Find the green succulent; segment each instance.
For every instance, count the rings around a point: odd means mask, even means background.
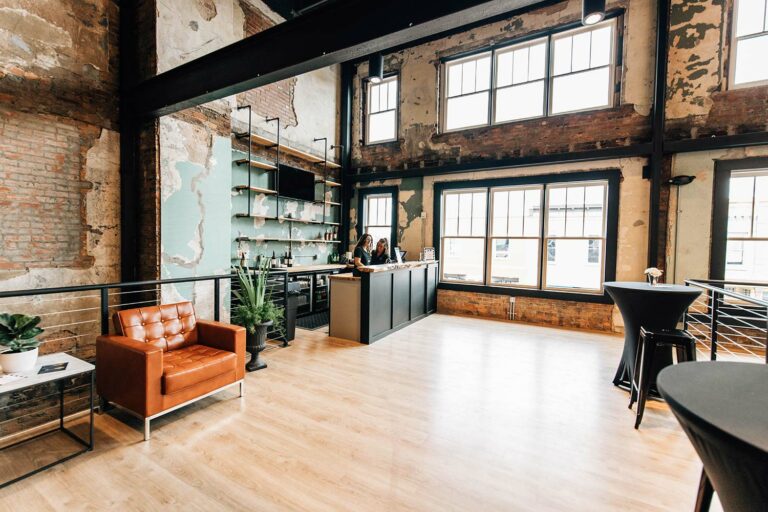
[[[22,352],[32,350],[38,347],[40,343],[36,338],[45,331],[37,326],[42,319],[38,316],[33,317],[21,314],[10,314],[4,313],[0,315],[0,353],[5,352]]]

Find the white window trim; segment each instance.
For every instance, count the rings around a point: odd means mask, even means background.
[[[397,141],[399,137],[399,121],[400,85],[399,74],[394,74],[384,78],[383,80],[377,83],[367,81],[366,86],[366,95],[364,100],[365,104],[364,112],[365,116],[365,145],[368,146]],[[395,134],[393,138],[373,141],[370,140],[370,118],[372,114],[370,110],[371,87],[375,85],[378,86],[397,80],[395,108],[376,112],[376,114],[392,111],[395,113]]]
[[[736,36],[738,15],[738,11],[740,0],[734,0],[734,4],[730,26],[731,33],[728,69],[728,77],[727,90],[735,90],[763,86],[768,85],[768,79],[761,80],[739,84],[735,84],[737,49],[737,41],[741,40],[768,35],[768,30],[754,34],[747,35],[740,38]],[[768,5],[767,3],[764,14],[765,18],[768,18]]]
[[[440,254],[444,256],[445,252],[444,242],[446,238],[451,239],[479,239],[484,241],[484,245],[487,244],[488,232],[488,194],[489,189],[485,187],[479,188],[465,188],[447,191],[443,191],[441,195],[441,206],[440,231]],[[486,213],[484,221],[485,225],[485,234],[481,236],[466,235],[444,236],[445,230],[445,200],[447,195],[468,193],[472,194],[481,192],[486,194]],[[484,284],[487,280],[486,275],[488,271],[487,265],[484,265],[483,274],[483,279],[478,281],[460,280],[446,279],[444,274],[445,270],[445,264],[440,264],[440,281],[448,283],[469,284]],[[473,230],[474,225],[470,224],[470,234]]]
[[[366,195],[364,203],[363,220],[363,234],[369,234],[369,228],[388,228],[391,232],[392,228],[392,214],[390,211],[390,215],[387,219],[389,223],[382,225],[368,223],[369,217],[369,211],[370,209],[369,204],[371,199],[390,199],[390,209],[395,207],[392,193],[378,193],[376,194],[372,194]],[[389,240],[390,245],[392,248],[395,241]],[[375,239],[374,244],[377,242]]]
[[[488,94],[489,107],[493,101],[495,66],[493,61],[495,52],[491,50],[486,51],[480,51],[469,56],[451,59],[443,63],[440,67],[440,86],[439,90],[440,98],[439,104],[440,116],[440,133],[453,133],[476,128],[489,126],[492,120],[492,108],[488,109],[489,121],[485,123],[457,128],[449,129],[446,128],[447,116],[447,108],[448,100],[450,99],[477,94],[484,92]],[[484,57],[487,54],[491,60],[489,89],[460,95],[448,98],[448,65],[466,62],[472,60],[478,60]]]

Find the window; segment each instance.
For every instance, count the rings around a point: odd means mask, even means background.
[[[550,78],[551,100],[550,113],[556,114],[608,107],[612,106],[613,72],[613,34],[614,22],[610,22],[562,33],[552,37],[552,77]]]
[[[464,282],[482,283],[484,279],[484,260],[486,237],[487,190],[462,190],[447,192],[443,195],[441,252],[443,259],[442,272],[445,279]]]
[[[393,199],[392,194],[385,193],[383,194],[370,194],[365,196],[363,216],[363,233],[369,233],[373,238],[374,247],[378,240],[383,238],[389,240],[390,250],[393,249],[395,242],[393,239],[392,208]]]
[[[446,95],[444,126],[446,130],[453,130],[488,124],[488,119],[490,100],[491,66],[491,52],[486,52],[478,55],[449,62],[445,65]]]
[[[733,37],[731,55],[731,81],[732,87],[751,86],[768,83],[768,61],[765,56],[768,52],[768,0],[736,0],[734,11],[734,25],[732,29]]]
[[[579,111],[612,107],[614,95],[614,67],[617,51],[615,47],[616,18],[612,18],[597,25],[562,31],[521,43],[497,48],[471,56],[444,62],[443,117],[443,130],[450,131]]]
[[[729,281],[768,281],[768,169],[752,171],[735,171],[731,173],[729,186],[725,273],[724,278]]]
[[[366,137],[366,144],[370,144],[397,140],[398,98],[398,79],[396,75],[386,78],[378,83],[368,82]]]
[[[441,282],[560,292],[601,293],[607,270],[606,261],[615,262],[616,222],[612,225],[609,245],[608,210],[609,187],[612,194],[617,193],[618,175],[615,171],[577,173],[566,182],[558,175],[540,177],[541,183],[532,183],[532,178],[513,178],[489,180],[481,187],[461,188],[464,184],[456,182],[436,185],[440,219],[436,240],[440,240],[442,268]],[[611,270],[608,275],[611,279],[615,272]]]

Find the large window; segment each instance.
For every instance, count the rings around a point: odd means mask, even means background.
[[[392,141],[397,139],[398,110],[398,78],[395,74],[378,83],[368,82],[367,99],[366,143],[369,144]]]
[[[614,95],[614,68],[617,51],[615,47],[616,18],[595,25],[557,32],[521,43],[500,47],[470,56],[449,60],[444,63],[443,114],[443,130],[449,131],[573,112],[612,107]]]
[[[734,171],[730,177],[726,251],[725,279],[729,281],[768,281],[768,169],[751,171]]]
[[[732,87],[754,86],[768,83],[768,39],[768,0],[736,0],[735,2],[732,46],[730,70]]]
[[[610,179],[588,178],[582,181],[558,181],[550,176],[541,183],[514,184],[515,179],[493,180],[483,187],[453,188],[461,184],[444,185],[445,189],[440,190],[440,256],[442,264],[441,282],[585,293],[600,293],[605,279],[608,242],[608,200]],[[580,173],[576,178],[587,177]]]
[[[361,231],[360,235],[367,233],[372,236],[374,245],[381,239],[388,239],[391,252],[397,243],[395,238],[396,212],[393,212],[393,205],[395,202],[395,193],[389,190],[373,189],[368,191],[361,191],[362,220]]]

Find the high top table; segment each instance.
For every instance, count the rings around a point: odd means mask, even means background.
[[[613,381],[614,385],[631,390],[635,359],[640,329],[642,327],[649,330],[675,329],[685,311],[700,294],[700,290],[687,286],[662,284],[652,285],[641,282],[605,282],[604,287],[619,309],[624,322],[625,339],[622,357]],[[651,373],[651,390],[656,394],[656,377],[659,371],[672,363],[672,347],[667,350],[657,350]]]
[[[658,376],[659,389],[696,450],[704,465],[695,510],[708,510],[714,487],[725,511],[768,511],[768,365],[760,363],[748,363],[708,361],[679,364],[664,370]]]

